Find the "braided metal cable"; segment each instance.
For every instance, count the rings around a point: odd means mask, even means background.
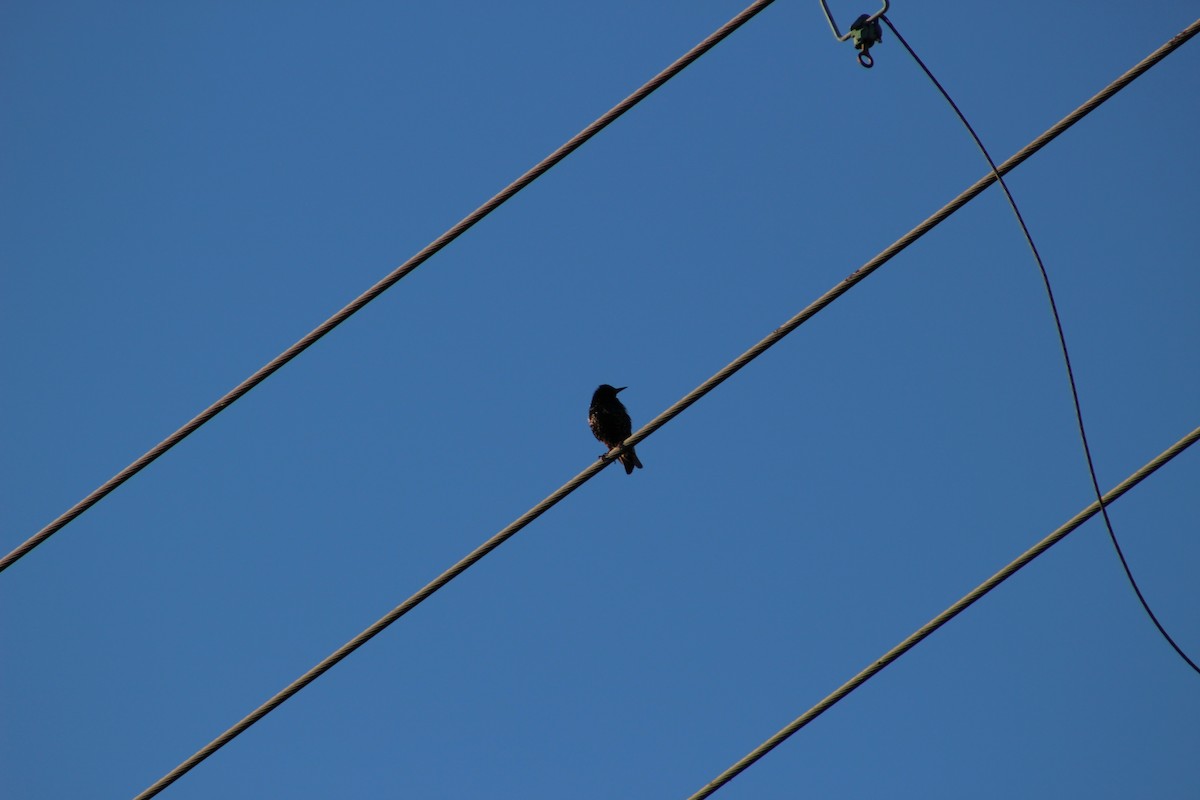
[[[6,569],[214,417],[396,283],[629,110],[772,3],[775,0],[757,0],[568,141],[327,320],[260,369],[161,442],[111,478],[0,560],[0,572]]]
[[[625,448],[634,446],[649,436],[747,364],[828,305],[980,193],[996,180],[996,176],[1012,170],[1130,82],[1169,52],[1161,49],[1085,103],[941,209],[854,272],[836,286],[636,432],[623,443],[592,464],[377,621],[137,796],[134,800],[146,800],[153,797],[415,607],[555,505],[611,463]],[[1194,27],[1200,29],[1200,20]]]
[[[1110,504],[1194,443],[1200,439],[1200,426],[1127,478],[1098,501],[1094,501],[1069,521],[1054,531],[883,655],[799,717],[772,736],[693,795],[687,800],[701,800],[711,795],[784,741],[837,703],[945,624],[1098,513],[1103,506]]]
[[[1200,19],[1191,25],[1118,78],[936,212],[848,276],[827,292],[630,437],[624,444],[634,446],[805,322],[963,206],[1048,144],[1200,31]]]

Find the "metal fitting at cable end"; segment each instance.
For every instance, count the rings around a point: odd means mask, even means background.
[[[874,62],[869,50],[873,45],[882,41],[882,27],[877,16],[873,18],[872,15],[862,14],[850,26],[849,33],[854,42],[854,47],[859,50],[858,57],[859,63],[865,68],[873,68]]]

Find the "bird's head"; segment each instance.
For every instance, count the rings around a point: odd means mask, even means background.
[[[594,396],[596,398],[615,398],[618,393],[628,387],[618,387],[616,388],[607,384],[601,384],[596,390]]]

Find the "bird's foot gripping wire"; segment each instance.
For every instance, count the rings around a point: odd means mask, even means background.
[[[878,18],[872,19],[870,14],[862,14],[850,27],[850,34],[854,42],[854,47],[859,50],[858,59],[860,64],[865,68],[872,68],[874,63],[869,51],[872,46],[882,41],[882,28]]]

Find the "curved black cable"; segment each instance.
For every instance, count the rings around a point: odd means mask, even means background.
[[[1079,432],[1091,481],[1108,534],[1130,584],[1147,615],[1164,638],[1181,658],[1199,675],[1200,668],[1178,645],[1161,624],[1145,599],[1134,577],[1116,537],[1098,481],[1082,415],[1081,406],[1063,328],[1046,268],[1015,200],[987,149],[956,103],[886,15],[880,17],[925,73],[951,107],[973,139],[995,174],[1020,226],[1039,268],[1057,331],[1071,392]]]

